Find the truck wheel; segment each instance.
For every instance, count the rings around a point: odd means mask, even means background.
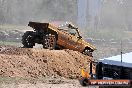
[[[81,85],[85,87],[88,86],[88,78],[83,78],[79,81]]]
[[[56,39],[55,35],[53,35],[49,34],[45,36],[44,41],[43,48],[50,49],[50,50],[55,49],[56,43]]]
[[[92,53],[89,49],[85,49],[83,52],[83,54],[87,55],[91,57],[93,57]]]
[[[35,45],[33,41],[33,32],[31,31],[27,31],[27,33],[26,31],[22,37],[22,43],[24,46],[22,47],[27,48],[33,48],[34,44]]]

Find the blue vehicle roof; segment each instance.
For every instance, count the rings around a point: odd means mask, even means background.
[[[121,55],[114,56],[106,58],[100,59],[99,58],[99,62],[101,62],[105,64],[115,65],[120,66],[128,67],[132,68],[132,52],[128,53],[122,54],[122,64],[121,61]]]

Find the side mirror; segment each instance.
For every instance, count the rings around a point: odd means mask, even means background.
[[[76,27],[72,24],[69,24],[68,27],[72,29],[78,29],[78,27]]]

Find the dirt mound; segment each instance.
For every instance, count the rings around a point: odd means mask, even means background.
[[[38,49],[32,49],[20,48],[5,46],[0,46],[0,75],[5,76],[14,77],[18,76],[19,77],[32,77],[36,78],[48,76],[52,76],[54,77],[59,76],[69,78],[77,78],[80,76],[81,68],[87,68],[88,70],[88,64],[91,59],[91,58],[80,53],[75,51],[69,50],[56,50]]]

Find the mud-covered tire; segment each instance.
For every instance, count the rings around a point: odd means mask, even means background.
[[[91,50],[87,49],[86,48],[83,52],[84,55],[89,55],[87,56],[93,57]]]
[[[47,34],[44,38],[43,48],[50,49],[51,50],[56,48],[56,41],[57,43],[55,35],[49,34]]]
[[[83,79],[79,80],[80,84],[85,87],[88,86],[88,78],[81,78]]]
[[[35,45],[33,41],[34,39],[33,32],[31,31],[27,31],[27,33],[26,31],[22,37],[22,40],[23,48],[33,48],[34,44]]]

